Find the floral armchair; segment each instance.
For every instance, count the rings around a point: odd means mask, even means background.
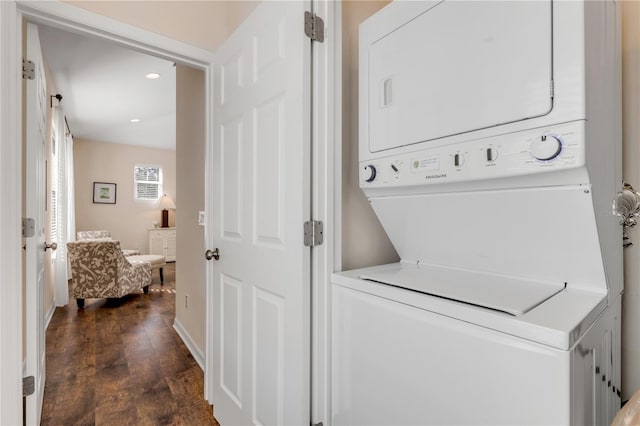
[[[72,278],[72,293],[77,302],[79,308],[84,307],[84,298],[118,298],[142,288],[144,293],[148,293],[148,288],[152,281],[151,264],[147,262],[130,262],[122,253],[119,242],[114,240],[87,240],[67,243],[69,261],[71,266]]]
[[[99,230],[95,231],[77,231],[77,241],[96,240],[112,240],[112,237],[109,231],[105,230]],[[132,249],[122,249],[124,256],[140,255],[140,251]]]
[[[100,230],[96,231],[77,231],[77,241],[88,240],[101,240],[106,239],[108,240],[112,239],[110,232],[106,230]]]

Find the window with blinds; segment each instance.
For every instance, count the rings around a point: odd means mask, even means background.
[[[51,212],[50,219],[51,217],[50,232],[50,240],[56,242],[58,237],[57,236],[58,231],[57,227],[58,221],[58,205],[57,207],[58,202],[56,189],[52,187],[51,192]]]
[[[134,182],[135,186],[134,191],[136,200],[149,200],[154,201],[159,199],[162,193],[162,169],[160,166],[150,165],[135,165],[134,170]]]
[[[52,131],[51,146],[51,166],[50,206],[50,240],[57,243],[58,237],[58,183],[58,160],[56,138],[56,133]],[[52,128],[55,129],[55,121],[53,121]]]

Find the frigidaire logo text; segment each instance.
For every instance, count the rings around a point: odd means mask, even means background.
[[[425,179],[431,179],[446,178],[447,176],[446,172],[441,174],[429,175],[425,176]]]

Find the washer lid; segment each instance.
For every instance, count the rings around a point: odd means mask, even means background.
[[[590,186],[542,187],[520,189],[374,197],[369,198],[372,207],[403,262],[407,264],[441,265],[452,269],[483,272],[497,276],[522,277],[544,283],[566,283],[570,286],[607,292],[607,282],[604,271],[592,196]]]
[[[506,313],[515,316],[521,316],[564,289],[564,283],[549,283],[540,281],[509,277],[492,274],[430,265],[398,264],[394,268],[362,274],[359,278],[408,289],[430,295]]]

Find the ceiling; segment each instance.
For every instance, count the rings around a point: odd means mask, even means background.
[[[64,31],[40,25],[39,32],[43,53],[58,92],[63,98],[60,104],[64,109],[74,138],[113,143],[136,145],[157,148],[175,150],[175,67],[173,63],[131,50],[112,42]],[[160,78],[150,80],[144,76],[152,72],[160,74]],[[132,124],[131,119],[140,119]]]

